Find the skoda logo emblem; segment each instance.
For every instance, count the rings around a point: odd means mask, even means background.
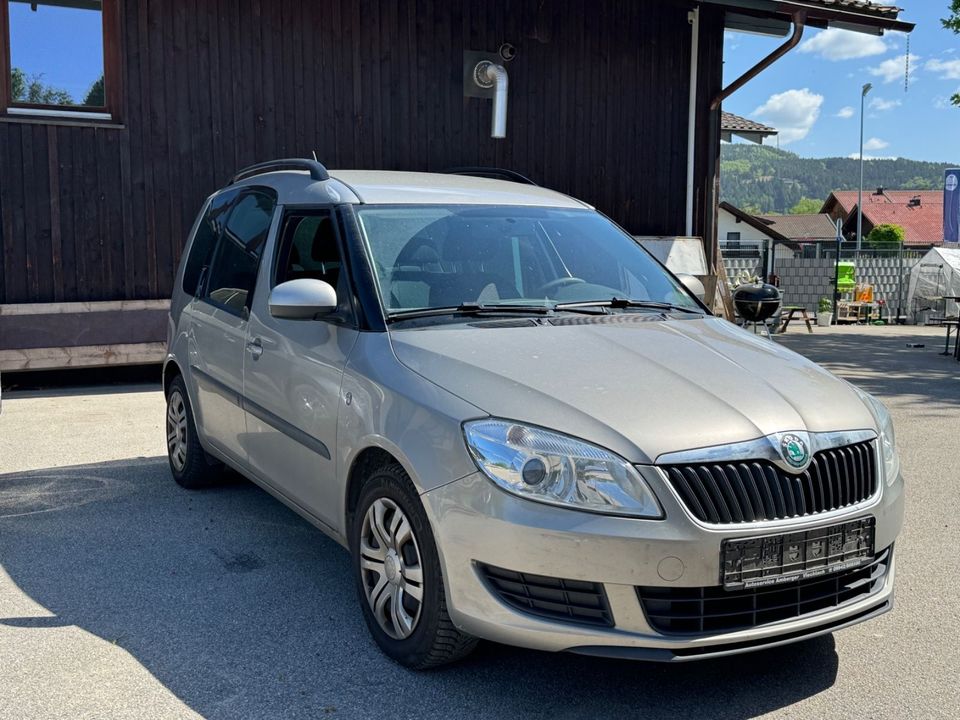
[[[780,451],[782,456],[786,463],[795,468],[803,468],[807,463],[809,459],[809,451],[806,443],[800,436],[793,434],[786,434],[782,436],[780,443]]]
[[[946,176],[945,186],[947,191],[952,192],[957,189],[958,185],[958,178],[956,174],[950,174]]]

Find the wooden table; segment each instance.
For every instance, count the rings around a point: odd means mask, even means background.
[[[942,325],[946,327],[945,348],[941,355],[948,356],[955,353],[950,352],[949,345],[953,327],[958,327],[959,324],[957,319],[946,318],[942,321]],[[958,331],[958,335],[960,335],[960,331]]]
[[[955,346],[954,349],[954,359],[960,361],[960,323],[957,327]],[[949,347],[950,325],[952,324],[945,323],[947,326],[947,337],[945,349],[945,354],[949,354],[948,345]],[[951,300],[960,304],[960,296],[943,296],[944,301]],[[946,311],[946,305],[944,305],[944,311]]]
[[[790,322],[794,317],[796,313],[800,312],[806,325],[807,331],[812,334],[813,332],[810,316],[809,318],[806,308],[802,306],[783,306],[782,311],[785,315],[784,320],[779,332],[785,333]]]

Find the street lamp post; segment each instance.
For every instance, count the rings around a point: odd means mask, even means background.
[[[862,86],[860,122],[860,151],[859,155],[860,171],[860,180],[858,188],[857,219],[857,235],[856,254],[858,261],[862,245],[862,198],[864,167],[863,149],[864,143],[864,118],[865,98],[872,88],[872,83],[867,83]]]

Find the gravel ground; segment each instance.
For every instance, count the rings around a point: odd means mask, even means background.
[[[6,392],[0,417],[0,718],[233,718],[368,717],[384,714],[399,718],[541,717],[546,718],[960,718],[960,520],[953,432],[960,415],[960,365],[940,355],[942,332],[910,328],[848,328],[806,334],[801,327],[778,339],[880,396],[894,413],[909,492],[906,527],[899,543],[896,611],[872,622],[800,644],[719,661],[667,666],[530,652],[486,643],[464,663],[432,673],[412,674],[384,659],[369,640],[356,604],[346,552],[259,489],[242,481],[211,491],[190,494],[172,483],[163,453],[161,394],[155,385]],[[908,349],[907,342],[925,342],[926,348]]]

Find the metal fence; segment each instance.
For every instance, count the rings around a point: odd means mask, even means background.
[[[917,264],[924,253],[915,251],[863,251],[858,255],[855,250],[843,249],[840,259],[854,261],[856,282],[873,285],[874,300],[884,302],[886,316],[910,316],[907,305],[910,271]],[[827,257],[779,258],[775,260],[774,272],[777,276],[785,305],[802,306],[815,313],[821,298],[833,299],[835,276],[835,252]],[[741,279],[761,274],[762,257],[728,257],[723,258],[728,279],[733,286]]]

